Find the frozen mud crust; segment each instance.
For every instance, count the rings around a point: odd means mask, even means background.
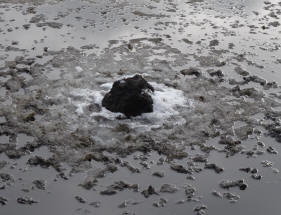
[[[233,154],[241,151],[243,147],[242,140],[246,140],[249,135],[261,135],[258,126],[262,126],[269,130],[270,134],[279,140],[276,124],[279,112],[273,109],[279,107],[278,94],[271,94],[257,88],[234,85],[226,86],[226,80],[216,76],[209,78],[204,75],[197,76],[183,75],[178,71],[174,71],[168,61],[150,60],[148,55],[158,56],[173,55],[173,60],[171,64],[183,64],[185,56],[175,49],[171,48],[163,43],[144,39],[135,41],[134,45],[138,48],[138,52],[131,52],[123,45],[106,50],[105,54],[99,56],[91,55],[87,56],[81,55],[79,51],[71,48],[55,53],[52,59],[43,65],[35,64],[28,65],[25,70],[33,79],[25,81],[18,77],[18,73],[12,73],[18,68],[6,68],[6,73],[9,78],[3,85],[6,89],[5,101],[1,105],[1,114],[7,121],[1,125],[2,134],[8,134],[12,140],[11,144],[2,145],[3,149],[13,147],[13,140],[17,133],[25,133],[35,138],[34,143],[41,145],[51,145],[56,148],[68,148],[70,152],[75,150],[78,164],[86,151],[98,149],[104,151],[113,151],[129,154],[137,150],[156,150],[172,158],[179,158],[183,155],[176,148],[200,144],[203,150],[212,150],[203,142],[211,137],[221,137],[221,143],[226,145],[224,150],[228,154]],[[118,115],[111,115],[107,112],[99,114],[102,110],[99,100],[104,87],[113,80],[120,78],[125,75],[129,76],[138,73],[145,75],[150,82],[163,84],[163,91],[179,99],[172,104],[169,111],[161,115],[127,120],[118,119]],[[48,79],[48,72],[57,69],[61,79],[52,81]],[[154,128],[153,117],[160,121],[166,114],[171,116]],[[119,61],[113,61],[114,53],[123,52],[123,58]],[[135,123],[154,129],[138,129],[131,125]],[[25,63],[25,59],[19,59],[14,62]],[[77,69],[77,65],[83,68],[83,72]],[[188,99],[192,104],[192,108],[188,105]],[[60,159],[68,159],[67,154]],[[75,157],[70,155],[71,163]],[[10,86],[9,82],[18,83]],[[160,50],[164,51],[160,54],[156,54]],[[168,151],[167,146],[174,149]],[[169,104],[169,97],[165,103]],[[9,101],[13,105],[6,105]],[[22,86],[15,89],[11,87]],[[86,144],[85,148],[80,146]]]
[[[91,169],[90,160],[95,160],[110,165],[120,165],[119,156],[126,156],[138,151],[148,154],[154,151],[164,156],[168,163],[176,159],[186,159],[190,150],[197,146],[207,156],[210,151],[214,150],[224,153],[228,156],[241,153],[251,156],[257,153],[257,149],[250,152],[245,152],[247,146],[243,144],[250,136],[258,138],[262,135],[263,131],[280,141],[279,124],[280,116],[278,108],[280,108],[279,87],[274,85],[267,90],[250,87],[245,83],[238,85],[229,85],[227,80],[220,75],[210,76],[208,72],[201,72],[197,75],[182,72],[172,69],[174,65],[183,65],[188,57],[176,49],[168,46],[156,39],[144,39],[129,41],[136,48],[136,52],[131,52],[126,45],[119,45],[105,50],[104,54],[97,56],[93,54],[86,56],[74,48],[70,48],[57,52],[45,53],[44,58],[52,58],[44,64],[35,64],[32,59],[17,58],[11,66],[7,65],[3,70],[2,77],[6,77],[7,81],[1,85],[6,89],[1,105],[1,116],[3,120],[1,127],[1,134],[9,137],[9,143],[1,145],[1,152],[12,158],[18,158],[42,146],[47,146],[53,154],[52,160],[37,160],[29,164],[52,166],[60,172],[59,162],[65,162],[76,171]],[[161,98],[160,88],[167,96],[177,97],[174,101],[167,98],[166,105],[168,112],[155,116],[151,113],[150,117],[138,117],[131,119],[123,119],[117,115],[113,115],[103,110],[100,103],[102,91],[114,80],[138,73],[144,75],[149,82],[154,84],[156,92],[158,86],[159,94]],[[18,132],[34,137],[25,145],[16,149],[16,139]],[[223,148],[207,144],[206,140],[216,137]],[[60,77],[56,80],[49,80],[48,72],[56,70]],[[194,171],[187,166],[180,170],[178,166],[172,169],[185,173],[190,173]],[[19,73],[26,73],[32,77],[27,81],[19,77]],[[114,60],[114,56],[122,51],[122,58],[118,61]],[[167,57],[172,56],[170,61],[159,60],[160,57]],[[214,165],[206,165],[211,167],[218,168]],[[169,110],[169,102],[173,103]],[[154,59],[149,59],[153,53]],[[270,93],[271,89],[277,93]]]

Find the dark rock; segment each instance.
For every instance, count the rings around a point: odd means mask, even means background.
[[[187,75],[192,76],[190,75],[195,75],[197,77],[201,76],[201,72],[197,69],[192,67],[191,68],[185,69],[180,71],[181,74],[185,76]]]
[[[147,91],[154,92],[154,88],[140,75],[136,75],[132,77],[124,79],[114,82],[113,86],[109,93],[105,95],[102,101],[102,106],[113,112],[120,112],[124,114],[128,117],[140,115],[143,113],[153,112],[153,101],[151,97]]]

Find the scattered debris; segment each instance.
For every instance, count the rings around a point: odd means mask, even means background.
[[[145,198],[147,198],[151,195],[159,195],[151,185],[149,185],[147,189],[142,191],[141,193],[143,194]]]

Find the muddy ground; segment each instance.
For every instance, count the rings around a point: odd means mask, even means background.
[[[0,0],[0,188],[0,213],[6,215],[65,214],[140,214],[178,214],[219,214],[280,215],[281,179],[279,171],[281,164],[279,152],[281,148],[281,54],[280,48],[281,32],[281,2],[277,0],[265,1],[202,0],[180,1],[158,0],[108,0],[102,1],[80,0]],[[154,112],[127,119],[121,114],[109,112],[101,106],[101,100],[114,81],[140,73],[154,88]]]

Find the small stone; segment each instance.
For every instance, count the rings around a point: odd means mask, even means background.
[[[270,146],[266,149],[268,153],[273,154],[278,154],[277,150]]]
[[[275,173],[279,173],[280,172],[279,169],[275,168],[272,168],[273,172]]]
[[[269,26],[277,27],[280,26],[280,22],[276,21],[272,21],[274,22],[269,22],[268,25]]]
[[[24,24],[23,27],[26,31],[27,30],[30,28],[30,24]]]
[[[191,175],[190,175],[186,176],[187,181],[188,180],[190,180],[194,181],[195,179],[195,177]]]
[[[247,184],[243,181],[245,180],[237,180],[233,181],[227,180],[223,180],[220,184],[220,186],[224,189],[228,189],[234,187],[238,187],[242,190],[245,190],[247,188]]]
[[[181,165],[172,164],[170,167],[171,167],[171,169],[179,173],[187,174],[188,173],[192,173],[190,171],[185,168]]]
[[[219,45],[219,41],[216,39],[212,40],[211,40],[209,44],[209,46],[215,46]]]
[[[6,166],[7,162],[5,161],[0,161],[0,169],[4,168]]]
[[[5,173],[0,173],[0,178],[2,181],[3,182],[14,182],[14,177],[12,175]]]
[[[178,191],[178,187],[177,189],[176,185],[168,184],[163,184],[160,189],[160,192],[165,193],[174,193]]]
[[[191,159],[195,162],[199,162],[206,163],[208,161],[206,157],[206,156],[199,154],[196,155]]]
[[[216,76],[220,78],[224,76],[223,72],[221,70],[217,70],[215,71],[209,71],[210,76],[212,77]]]
[[[162,178],[163,176],[164,178],[165,174],[164,172],[157,171],[155,172],[151,175]]]
[[[183,204],[187,201],[185,200],[179,200],[175,203],[178,204]]]
[[[38,203],[38,201],[34,200],[30,197],[19,197],[18,199],[17,197],[17,202],[20,204],[27,204],[32,205],[30,204]]]
[[[95,207],[95,208],[99,208],[101,206],[101,202],[99,201],[94,201],[96,202],[92,202],[88,205]]]
[[[191,201],[193,198],[195,194],[196,190],[195,188],[190,185],[188,185],[184,187],[185,191],[185,195],[186,195],[188,201]]]
[[[75,196],[75,199],[80,203],[85,204],[86,202],[86,200],[79,196]]]
[[[196,68],[191,67],[187,69],[185,69],[180,71],[181,74],[185,76],[188,75],[188,76],[195,75],[197,77],[201,76],[201,72]]]
[[[166,203],[167,205],[168,200],[164,198],[160,198],[158,202],[154,202],[153,205],[155,207],[165,207]]]
[[[240,67],[235,67],[234,70],[235,72],[242,76],[248,76],[249,74],[250,73],[246,71]]]
[[[101,195],[113,195],[117,194],[117,191],[111,188],[109,188],[100,192]]]
[[[41,190],[45,190],[46,188],[46,181],[42,180],[34,180],[33,183],[36,187],[37,188]]]
[[[216,173],[220,173],[224,171],[224,169],[220,167],[213,163],[208,163],[210,164],[205,164],[205,169],[211,169],[215,170]]]
[[[231,201],[231,202],[235,202],[240,199],[240,195],[231,193],[229,192],[225,192],[227,193],[223,193],[223,197]]]
[[[251,177],[256,180],[261,180],[262,176],[257,174],[253,174]]]
[[[215,190],[213,192],[212,190],[212,195],[213,195],[219,198],[223,198],[223,195],[219,192]]]
[[[125,201],[121,203],[118,207],[121,208],[126,208],[128,205],[128,203],[126,199]]]

